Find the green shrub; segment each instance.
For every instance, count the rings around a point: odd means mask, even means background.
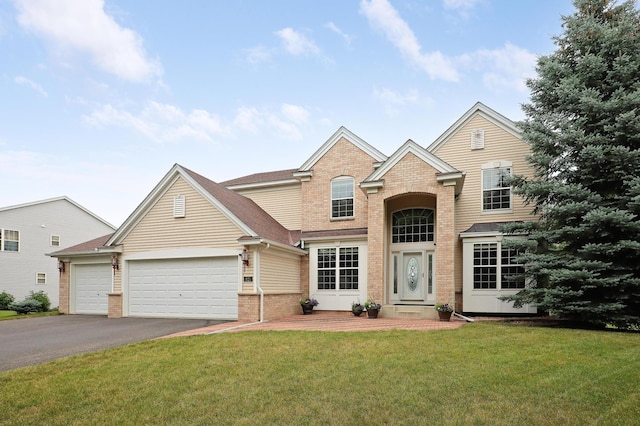
[[[35,299],[26,298],[26,299],[20,302],[15,302],[9,305],[9,310],[15,311],[18,314],[27,314],[33,312],[43,312],[42,306],[41,302]]]
[[[31,290],[30,295],[24,300],[32,299],[37,301],[40,302],[41,306],[41,311],[39,312],[45,312],[49,311],[51,303],[48,297],[44,291],[39,291],[35,293]]]
[[[15,301],[15,297],[5,291],[3,291],[0,295],[0,310],[9,310],[9,305],[10,305]]]

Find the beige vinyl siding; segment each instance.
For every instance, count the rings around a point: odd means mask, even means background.
[[[262,289],[267,293],[273,294],[276,293],[283,293],[300,292],[300,260],[299,256],[275,252],[274,249],[260,252],[260,264],[261,268],[260,273],[260,280]]]
[[[464,187],[456,203],[456,235],[468,228],[474,223],[483,222],[494,222],[530,219],[531,208],[523,204],[521,197],[513,196],[511,213],[487,213],[482,211],[482,165],[489,162],[504,160],[512,162],[512,173],[532,176],[532,170],[526,161],[526,157],[530,152],[529,145],[478,115],[476,115],[443,145],[434,153],[439,157],[459,170],[466,172]],[[485,133],[485,149],[471,150],[470,145],[471,132],[477,129],[483,129]]]
[[[236,192],[246,197],[251,199],[270,215],[279,222],[286,228],[292,230],[300,230],[302,218],[302,202],[301,187],[299,183],[294,186],[277,187],[266,189],[240,190]]]
[[[490,213],[482,212],[482,165],[489,162],[498,161],[512,161],[512,173],[532,176],[532,170],[526,160],[526,156],[531,152],[529,145],[508,132],[476,114],[434,153],[439,157],[459,170],[466,172],[465,180],[462,192],[455,203],[455,216],[456,253],[454,261],[455,275],[455,286],[456,292],[462,291],[462,244],[458,237],[461,232],[467,229],[474,223],[484,223],[523,220],[530,220],[531,207],[524,205],[521,197],[512,195],[512,208],[510,212]],[[471,132],[478,129],[484,130],[484,149],[471,150]]]
[[[207,200],[182,179],[178,178],[168,190],[148,212],[123,241],[124,249],[124,254],[132,254],[137,252],[175,248],[198,247],[211,247],[236,249],[240,248],[236,240],[243,235],[242,231]],[[173,200],[176,195],[183,195],[186,199],[186,216],[182,218],[173,218]]]

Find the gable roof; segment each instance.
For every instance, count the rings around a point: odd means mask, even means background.
[[[413,153],[417,157],[437,170],[437,172],[442,174],[453,173],[459,173],[459,171],[447,163],[425,149],[410,139],[409,139],[395,152],[377,169],[368,177],[366,178],[364,182],[371,182],[379,180],[404,157],[409,153]]]
[[[26,203],[22,204],[9,206],[0,208],[0,212],[24,208],[49,203],[60,201],[65,201],[69,203],[99,221],[111,228],[115,230],[116,227],[87,209],[66,196],[58,197],[36,201]]]
[[[455,122],[440,136],[426,148],[429,152],[433,153],[439,149],[446,141],[462,127],[468,123],[475,115],[479,115],[488,121],[521,140],[521,132],[514,122],[501,114],[490,108],[480,102],[478,102],[464,114]]]
[[[182,178],[232,222],[247,236],[260,237],[289,246],[295,245],[297,235],[293,234],[259,207],[254,201],[239,194],[190,170],[176,163],[151,192],[106,243],[106,245],[112,245],[120,243],[142,219],[158,200],[178,178]]]
[[[379,162],[385,161],[388,157],[356,135],[343,126],[341,126],[299,169],[298,170],[299,172],[310,171],[315,164],[341,139],[344,138],[373,158]]]

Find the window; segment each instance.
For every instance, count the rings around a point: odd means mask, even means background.
[[[0,228],[0,251],[6,251],[19,252],[19,231],[15,230],[10,230],[6,229],[2,230]]]
[[[474,244],[473,259],[473,285],[474,289],[497,289],[497,243],[486,243],[484,244]]]
[[[517,249],[505,247],[503,245],[501,252],[501,289],[521,289],[525,288],[524,271],[524,267],[515,260],[520,253]]]
[[[50,244],[52,246],[56,246],[56,247],[60,246],[60,236],[58,235],[51,235]]]
[[[516,249],[502,246],[499,251],[497,243],[482,243],[473,245],[473,289],[495,289],[499,288],[508,290],[525,288],[524,273],[523,265],[517,263],[516,259],[519,253]],[[498,270],[501,272],[498,277]]]
[[[39,285],[45,285],[46,283],[46,273],[36,273],[36,284]]]
[[[507,185],[506,181],[511,175],[511,167],[501,167],[499,168],[485,169],[482,173],[482,202],[483,210],[511,209],[511,187]]]
[[[318,290],[335,290],[337,285],[339,290],[357,290],[359,281],[358,271],[359,261],[359,256],[358,247],[346,247],[344,248],[324,248],[318,249],[317,271],[318,277]],[[336,262],[336,254],[339,256]],[[338,281],[336,284],[336,277],[338,277]]]
[[[392,222],[392,243],[406,243],[419,242],[434,241],[434,212],[430,209],[408,209],[393,213]]]
[[[354,182],[353,178],[339,178],[331,181],[331,218],[350,218],[354,216]]]

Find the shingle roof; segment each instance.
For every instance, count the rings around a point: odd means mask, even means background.
[[[234,215],[242,222],[258,234],[254,236],[264,238],[287,245],[294,245],[297,240],[297,235],[293,234],[257,205],[254,201],[226,188],[222,185],[212,181],[186,168],[181,168],[202,187],[206,191],[222,204]]]
[[[64,255],[78,253],[88,253],[96,251],[97,249],[105,247],[104,245],[111,237],[114,234],[112,233],[105,235],[67,248],[51,253],[52,256]]]
[[[326,230],[307,231],[300,232],[300,239],[327,238],[345,236],[367,235],[369,229],[365,228],[352,228],[348,229]]]
[[[262,183],[285,180],[294,178],[293,173],[297,171],[297,169],[286,169],[288,170],[283,170],[267,172],[257,173],[233,179],[219,183],[226,187],[237,185],[252,184],[258,183]]]
[[[461,233],[481,233],[500,232],[502,226],[509,223],[514,223],[512,222],[493,222],[489,223],[474,223],[471,227]]]

